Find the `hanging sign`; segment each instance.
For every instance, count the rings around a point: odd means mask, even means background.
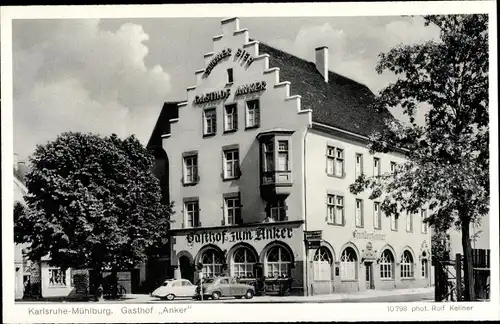
[[[235,96],[241,95],[258,92],[265,91],[266,89],[267,83],[264,81],[259,81],[261,82],[256,82],[251,84],[243,85],[238,87],[235,93]]]
[[[200,95],[201,96],[195,96],[194,103],[197,104],[201,104],[213,101],[225,99],[229,97],[231,93],[231,89],[225,89],[227,90],[222,90]]]
[[[209,75],[215,66],[219,63],[225,58],[231,56],[231,52],[232,52],[231,48],[226,48],[228,49],[223,49],[222,51],[215,55],[209,63],[205,70],[205,71],[204,75],[207,76]]]

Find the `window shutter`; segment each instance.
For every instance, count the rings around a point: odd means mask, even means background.
[[[225,219],[222,219],[221,221],[221,225],[223,225],[224,227],[225,223]]]

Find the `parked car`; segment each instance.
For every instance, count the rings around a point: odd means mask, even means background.
[[[204,299],[210,297],[215,301],[221,297],[231,297],[251,299],[255,294],[255,288],[251,285],[246,284],[238,282],[237,279],[226,276],[222,276],[224,277],[208,278],[203,280],[202,289],[203,289],[202,293],[199,285],[196,289],[196,298],[200,298],[202,294]]]
[[[172,300],[177,297],[188,297],[193,298],[196,293],[196,286],[192,284],[189,280],[183,279],[167,279],[161,286],[154,290],[151,294],[152,297],[156,297],[161,299]]]

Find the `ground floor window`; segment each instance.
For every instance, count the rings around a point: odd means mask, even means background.
[[[414,274],[413,267],[413,258],[410,252],[408,251],[404,251],[401,257],[401,266],[400,264],[401,272],[401,278],[413,278]]]
[[[348,247],[343,250],[341,257],[340,270],[340,275],[342,280],[355,280],[357,277],[357,257],[356,253],[353,248]]]
[[[426,259],[422,259],[421,264],[421,270],[422,278],[428,278],[428,260]]]
[[[319,280],[317,281],[326,280],[331,280],[332,276],[331,267],[333,259],[329,250],[325,247],[320,247],[316,252],[314,256],[313,265],[313,276],[314,280]]]
[[[214,249],[209,249],[203,253],[202,258],[202,272],[204,278],[210,278],[215,277],[221,275],[222,271],[222,258],[217,251],[213,250]]]
[[[393,277],[393,268],[394,258],[392,254],[389,250],[385,250],[382,254],[380,261],[380,278],[385,279],[392,279]]]
[[[249,278],[253,277],[254,269],[255,264],[257,259],[255,254],[247,247],[240,247],[234,252],[232,260],[233,264],[232,265],[232,276],[238,278]]]
[[[66,272],[60,269],[49,269],[49,286],[66,286]]]
[[[292,260],[289,252],[283,247],[279,246],[275,246],[270,249],[267,254],[266,259],[266,269],[267,277],[273,278],[288,276],[288,268]]]

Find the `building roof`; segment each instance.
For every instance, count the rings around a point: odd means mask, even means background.
[[[369,135],[374,131],[381,130],[385,127],[384,118],[395,119],[387,109],[377,112],[369,107],[375,97],[373,93],[364,85],[336,73],[329,71],[329,81],[325,82],[324,78],[316,68],[315,63],[307,61],[263,43],[259,43],[259,54],[269,54],[269,68],[280,67],[280,81],[291,81],[290,89],[291,95],[301,95],[302,109],[311,109],[313,121],[365,136]]]
[[[161,135],[170,133],[170,120],[178,117],[178,103],[182,101],[173,101],[169,102],[164,103],[156,123],[146,148],[153,150],[162,149],[162,139]]]

